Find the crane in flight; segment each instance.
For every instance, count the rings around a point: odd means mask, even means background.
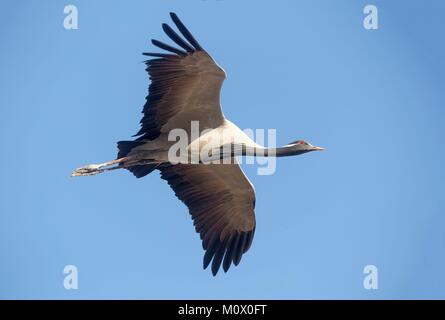
[[[89,165],[76,169],[71,176],[86,176],[123,168],[129,170],[138,178],[143,177],[155,170],[160,170],[162,180],[166,180],[177,196],[188,208],[193,220],[195,228],[200,235],[205,252],[203,260],[204,270],[211,264],[212,274],[216,275],[222,263],[223,269],[226,273],[231,264],[238,265],[242,257],[250,248],[254,235],[256,225],[254,212],[255,202],[254,188],[236,161],[236,156],[257,156],[274,157],[293,156],[323,149],[300,139],[278,148],[267,148],[256,143],[234,124],[225,118],[220,103],[220,91],[226,75],[224,71],[199,44],[175,13],[169,13],[181,36],[167,24],[161,25],[167,35],[180,49],[153,39],[152,44],[168,52],[162,53],[142,53],[151,58],[145,62],[150,79],[149,92],[143,110],[140,129],[134,141],[119,141],[117,159],[105,163]],[[176,142],[169,138],[170,131],[180,129],[190,137],[192,133],[192,122],[197,122],[203,131],[197,138],[185,141],[185,151],[179,161],[172,161],[170,150]],[[198,159],[197,163],[189,161],[194,153],[201,154],[204,149],[210,151],[211,162],[207,163]]]

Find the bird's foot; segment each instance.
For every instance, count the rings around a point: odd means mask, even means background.
[[[103,172],[105,170],[100,170],[101,167],[103,167],[103,165],[99,165],[91,164],[93,165],[89,165],[82,167],[78,168],[71,173],[72,178],[73,177],[78,176],[86,176],[95,175]]]
[[[127,160],[127,156],[122,158],[103,163],[99,164],[92,164],[82,167],[78,168],[71,173],[71,177],[78,176],[87,176],[99,174],[108,171],[124,168],[123,162]]]

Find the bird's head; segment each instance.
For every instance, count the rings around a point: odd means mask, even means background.
[[[298,140],[290,143],[285,146],[287,148],[293,153],[291,154],[297,155],[313,151],[321,151],[325,150],[324,148],[316,146],[314,146],[308,142],[303,140]]]

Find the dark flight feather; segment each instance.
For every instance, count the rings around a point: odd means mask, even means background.
[[[152,44],[160,48],[177,54],[181,56],[187,56],[187,54],[186,52],[171,46],[160,41],[153,39],[152,40]]]
[[[178,45],[188,52],[194,52],[195,50],[178,35],[170,26],[164,23],[163,25],[162,23],[162,27],[165,33]]]
[[[163,58],[168,58],[175,57],[175,55],[163,53],[157,53],[146,52],[142,53],[143,55],[147,56]]]
[[[196,50],[200,51],[204,50],[203,49],[190,32],[181,21],[175,13],[171,12],[170,15],[173,21],[179,30],[182,34]]]

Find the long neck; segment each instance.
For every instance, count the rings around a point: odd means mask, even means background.
[[[295,155],[295,152],[290,148],[286,146],[282,146],[284,147],[272,148],[265,148],[267,147],[261,148],[252,148],[252,150],[246,150],[246,153],[242,155],[254,156],[275,157],[282,157]]]
[[[271,157],[281,157],[290,156],[298,154],[290,146],[286,146],[275,148],[258,147],[248,146],[243,145],[241,146],[235,146],[232,151],[232,155],[239,156],[248,156]]]

